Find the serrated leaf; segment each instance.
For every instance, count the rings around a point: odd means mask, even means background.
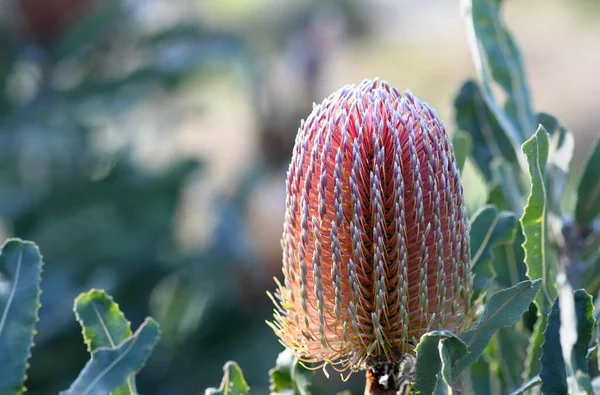
[[[527,139],[532,135],[535,129],[535,119],[520,54],[511,36],[503,23],[500,12],[503,0],[471,0],[466,3],[466,28],[473,59],[482,84],[482,94],[487,104],[505,131],[507,136],[511,141],[515,150]],[[492,79],[506,96],[506,101],[502,108],[495,98],[492,89]]]
[[[492,179],[492,171],[491,166],[493,158],[505,158],[507,161],[517,163],[517,158],[514,147],[502,128],[498,123],[495,116],[489,109],[483,97],[477,84],[473,81],[466,81],[460,89],[454,103],[455,109],[456,125],[463,131],[470,135],[472,142],[472,156],[479,169],[488,181]]]
[[[576,337],[573,341],[573,345],[568,348],[571,353],[571,370],[566,367],[561,340],[561,336],[565,336],[564,326],[561,331],[561,302],[558,298],[553,305],[548,320],[548,324],[544,336],[545,340],[542,346],[541,367],[542,393],[569,394],[567,375],[569,370],[573,376],[573,380],[577,381],[574,372],[580,371],[587,374],[588,366],[586,356],[594,328],[593,307],[592,298],[583,290],[576,290],[573,295],[576,320]]]
[[[577,201],[575,211],[575,219],[580,224],[586,224],[592,221],[600,212],[600,137],[598,137],[586,161],[586,163],[577,191]]]
[[[456,366],[453,373],[457,375],[463,370],[476,361],[483,352],[495,332],[502,327],[510,326],[520,319],[523,313],[528,310],[529,304],[533,301],[541,286],[541,280],[537,280],[531,281],[527,280],[518,284],[513,287],[496,292],[490,296],[486,304],[484,312],[476,327],[459,335],[459,338],[467,344],[468,348],[469,354],[457,361]]]
[[[456,165],[460,173],[462,173],[466,159],[472,151],[472,137],[468,133],[458,130],[453,133],[452,139],[452,143],[455,155]]]
[[[158,323],[151,318],[147,318],[134,334],[115,348],[104,347],[98,348],[91,353],[91,358],[68,390],[62,391],[60,395],[105,395],[123,385],[131,374],[135,373],[142,369],[156,344],[159,340],[160,336]]]
[[[494,275],[492,265],[494,258],[492,251],[498,245],[511,243],[514,238],[518,221],[514,214],[506,211],[500,212],[497,207],[490,205],[486,205],[481,208],[471,217],[470,232],[471,260],[472,270],[478,280],[477,276],[489,279],[493,279]]]
[[[241,370],[236,362],[230,361],[225,364],[224,369],[224,375],[220,386],[218,389],[214,388],[209,388],[205,390],[205,395],[246,395],[250,389],[244,378]]]
[[[35,324],[38,320],[38,311],[40,307],[42,260],[38,247],[34,243],[17,239],[9,239],[3,245],[0,252],[0,371],[0,394],[22,394],[25,390],[24,383],[35,332]]]
[[[86,293],[82,293],[75,299],[74,306],[76,317],[81,326],[85,344],[88,346],[88,352],[92,352],[98,348],[103,347],[114,348],[127,339],[132,334],[129,323],[113,299],[102,290],[98,290],[92,289]],[[114,395],[119,395],[136,394],[135,376],[131,375],[125,384],[111,393]]]
[[[467,348],[464,342],[451,332],[447,331],[433,331],[423,335],[419,343],[416,348],[416,361],[415,380],[412,389],[414,393],[421,394],[427,394],[444,392],[444,390],[458,374],[454,374],[455,361],[465,357],[467,353]]]
[[[574,143],[574,138],[571,132],[561,125],[557,119],[550,114],[540,113],[537,116],[537,123],[542,125],[550,135],[549,144],[548,163],[546,167],[546,180],[549,199],[549,206],[552,211],[560,216],[561,210],[560,205],[569,177],[569,167],[573,155]]]
[[[542,279],[542,290],[536,299],[537,306],[542,314],[548,314],[552,302],[557,295],[554,283],[557,271],[557,262],[553,253],[550,248],[548,224],[548,196],[545,184],[545,167],[548,155],[548,135],[541,124],[533,137],[523,144],[522,151],[526,155],[531,179],[531,191],[521,220],[521,224],[525,238],[523,246],[525,253],[525,261],[527,268],[527,276],[531,279]]]
[[[309,387],[310,388],[312,372],[299,364],[297,359],[293,356],[291,352],[286,349],[278,355],[275,368],[269,370],[270,382],[270,390],[272,395],[310,395]]]

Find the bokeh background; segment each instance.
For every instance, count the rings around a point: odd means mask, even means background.
[[[285,174],[298,125],[317,101],[343,85],[378,76],[401,89],[409,89],[436,108],[451,132],[454,128],[453,99],[463,80],[474,75],[457,0],[0,0],[0,238],[14,236],[37,241],[45,258],[42,305],[27,387],[32,394],[52,394],[69,386],[88,358],[72,308],[74,297],[90,288],[103,288],[113,295],[135,328],[149,314],[161,322],[163,339],[137,380],[140,394],[202,394],[207,386],[218,386],[226,360],[237,360],[255,394],[268,394],[268,373],[282,347],[264,321],[271,318],[272,306],[264,291],[274,289],[272,277],[280,275],[280,237],[283,219]],[[522,50],[536,109],[553,113],[574,132],[576,142],[573,169],[577,172],[600,126],[600,6],[595,0],[508,0],[505,17]],[[332,394],[345,389],[361,394],[362,374],[343,384],[333,371],[328,381],[319,370],[315,375],[315,394]],[[477,190],[476,174],[464,174],[466,188]],[[479,203],[475,190],[470,209]]]

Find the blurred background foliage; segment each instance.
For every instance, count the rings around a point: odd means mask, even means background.
[[[72,310],[73,299],[88,288],[103,288],[113,295],[136,328],[148,314],[159,320],[164,337],[138,378],[138,388],[142,394],[195,394],[219,383],[226,360],[237,360],[255,394],[268,393],[268,372],[282,347],[264,321],[271,318],[272,306],[264,291],[273,288],[272,277],[280,274],[280,235],[283,221],[285,173],[299,121],[310,112],[312,104],[340,86],[377,76],[402,89],[408,88],[436,108],[452,132],[456,128],[452,106],[461,81],[474,74],[457,1],[311,0],[3,0],[0,4],[0,236],[35,240],[45,257],[42,306],[27,388],[34,394],[49,394],[67,387],[88,358]],[[600,17],[600,7],[589,1],[532,0],[525,2],[508,1],[506,20],[521,44],[536,106],[555,115],[575,133],[574,172],[579,171],[593,139],[598,135],[600,82],[596,77],[600,61]],[[471,214],[493,195],[468,159],[463,177]],[[362,374],[343,384],[335,373],[329,381],[317,373],[313,392],[326,394],[349,388],[361,394]],[[477,141],[473,141],[474,161],[478,160]],[[573,207],[568,193],[562,204]]]

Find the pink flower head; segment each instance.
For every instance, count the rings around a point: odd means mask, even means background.
[[[380,357],[397,364],[405,353],[413,352],[420,337],[429,330],[440,329],[458,331],[467,325],[471,284],[469,231],[460,178],[448,133],[434,110],[407,91],[404,95],[384,82],[365,80],[359,85],[345,86],[314,107],[306,121],[301,123],[287,177],[286,215],[282,240],[284,284],[278,284],[275,318],[272,326],[284,345],[305,362],[325,361],[340,370],[362,368],[368,356]]]

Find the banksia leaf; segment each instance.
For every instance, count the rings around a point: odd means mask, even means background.
[[[9,239],[2,247],[0,251],[0,371],[0,394],[22,394],[25,390],[24,383],[35,332],[35,324],[38,320],[38,311],[40,307],[42,260],[39,250],[35,244],[17,239]]]
[[[573,393],[577,391],[569,392],[568,375],[572,376],[571,385],[576,385],[575,373],[579,371],[588,374],[587,351],[591,341],[594,328],[593,308],[592,297],[583,290],[572,291],[570,287],[564,291],[570,293],[572,306],[565,306],[571,310],[573,321],[562,322],[565,315],[561,310],[565,308],[564,296],[562,302],[559,296],[555,301],[550,312],[542,346],[541,367],[540,377],[542,381],[542,393],[562,394]],[[569,360],[565,362],[565,347],[562,343],[571,341],[568,348]],[[563,329],[567,326],[573,326],[571,336],[575,339],[567,339],[569,333]]]
[[[74,310],[78,321],[82,328],[83,337],[90,353],[100,347],[104,347],[115,348],[122,342],[132,335],[129,322],[111,297],[101,290],[92,289],[89,292],[80,294],[75,300]],[[136,394],[135,376],[131,375],[123,386],[112,392],[112,395],[119,395]]]
[[[312,372],[299,364],[297,358],[294,357],[289,350],[285,350],[278,355],[275,368],[269,371],[271,386],[270,384],[271,395],[310,395],[309,386],[310,388],[310,377]]]
[[[434,111],[409,92],[402,93],[384,82],[366,80],[357,86],[346,86],[316,105],[307,120],[301,123],[287,179],[286,214],[282,241],[284,283],[280,284],[274,298],[277,308],[272,326],[284,345],[303,362],[326,362],[339,370],[364,368],[367,361],[399,364],[405,356],[413,354],[419,339],[428,331],[442,329],[460,333],[472,323],[470,304],[471,290],[469,229],[460,178],[451,142],[444,126]]]
[[[462,85],[454,102],[456,123],[459,128],[471,136],[473,145],[472,158],[482,173],[488,181],[492,179],[492,166],[494,158],[502,158],[510,163],[517,163],[517,158],[514,147],[504,131],[496,119],[495,115],[489,109],[476,82],[472,81],[467,81]]]
[[[147,318],[134,334],[114,348],[108,347],[99,347],[91,353],[91,358],[68,390],[62,391],[60,395],[104,395],[122,386],[131,375],[142,369],[160,337],[159,324],[151,318]]]
[[[548,225],[549,197],[545,179],[545,171],[548,155],[548,135],[541,124],[537,131],[528,141],[523,144],[522,151],[526,155],[531,179],[531,189],[525,210],[521,219],[521,223],[525,239],[523,246],[525,253],[525,262],[527,266],[527,276],[531,279],[542,278],[542,291],[536,298],[536,305],[542,314],[548,314],[553,301],[557,294],[554,284],[558,267],[556,258],[550,248],[549,229]]]
[[[465,14],[467,34],[474,62],[480,78],[483,98],[513,144],[516,151],[535,131],[535,117],[530,101],[530,97],[524,69],[518,48],[503,23],[501,13],[502,0],[470,0],[465,2]],[[496,82],[506,96],[506,102],[501,104],[497,102],[492,89],[493,82]]]
[[[223,368],[224,374],[221,384],[219,388],[207,388],[204,395],[246,395],[250,389],[244,378],[241,370],[236,362],[228,361]]]
[[[600,212],[600,137],[598,137],[588,157],[577,191],[578,197],[575,212],[575,218],[579,224],[589,224]]]

